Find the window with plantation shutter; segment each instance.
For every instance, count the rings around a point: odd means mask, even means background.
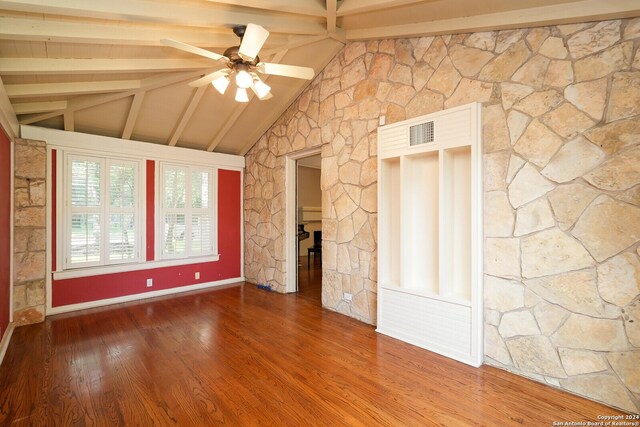
[[[214,190],[214,169],[200,168],[169,164],[161,164],[161,171],[162,206],[161,217],[162,228],[161,232],[162,258],[181,258],[202,256],[215,254],[216,250],[215,227],[215,211],[212,202]]]
[[[65,169],[66,187],[65,185],[66,202],[63,214],[65,224],[64,269],[136,262],[139,258],[139,248],[140,234],[139,227],[138,180],[139,162],[131,161],[72,155],[67,155]]]

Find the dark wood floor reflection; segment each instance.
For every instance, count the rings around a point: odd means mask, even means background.
[[[46,323],[16,328],[0,372],[0,425],[104,426],[121,425],[163,426],[258,425],[402,426],[427,425],[518,425],[551,426],[553,421],[584,421],[618,412],[608,408],[491,367],[476,369],[373,332],[375,328],[317,306],[314,302],[292,295],[275,294],[246,285],[126,304],[75,314],[47,318]]]
[[[298,289],[297,296],[308,300],[321,307],[322,285],[322,266],[318,257],[312,256],[310,264],[307,255],[300,258],[298,270]]]

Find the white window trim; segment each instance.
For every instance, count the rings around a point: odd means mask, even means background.
[[[155,261],[150,261],[137,263],[108,265],[104,266],[83,268],[76,268],[68,270],[53,272],[53,280],[62,280],[86,277],[90,277],[102,275],[156,269],[161,268],[219,261],[220,255],[215,255],[198,257],[174,259]]]
[[[143,254],[143,243],[146,239],[146,208],[144,203],[146,186],[146,170],[145,163],[141,159],[124,157],[97,155],[79,152],[67,151],[61,153],[63,158],[58,164],[58,176],[62,178],[59,182],[63,183],[62,188],[58,185],[57,191],[60,196],[58,199],[59,213],[57,217],[58,242],[59,240],[57,269],[65,271],[78,270],[94,270],[106,267],[136,264],[146,259],[146,254]],[[72,265],[70,261],[71,248],[70,243],[72,229],[71,224],[73,209],[71,205],[71,163],[74,159],[91,160],[98,160],[101,165],[101,187],[102,207],[98,209],[102,217],[101,230],[102,235],[100,261],[96,262],[78,263]],[[134,251],[136,255],[133,259],[125,260],[108,260],[108,253],[109,241],[108,234],[109,214],[110,210],[108,206],[109,200],[109,166],[113,162],[124,162],[136,164],[136,196],[134,212],[135,218],[134,222],[136,227]]]
[[[183,260],[193,260],[198,263],[198,259],[219,258],[218,249],[218,168],[177,162],[159,161],[156,168],[155,185],[156,192],[155,197],[156,202],[155,229],[156,243],[155,254],[157,260]],[[190,207],[191,193],[191,175],[193,171],[209,172],[209,212],[211,219],[210,237],[211,241],[211,251],[206,253],[192,253],[190,242],[191,238],[191,233],[186,232],[191,227],[190,222],[192,214],[203,209],[195,209]],[[186,172],[186,194],[185,209],[179,208],[164,208],[164,170],[172,168],[184,168]],[[185,244],[187,249],[184,254],[165,254],[164,249],[165,245],[164,220],[166,213],[180,213],[185,212]]]

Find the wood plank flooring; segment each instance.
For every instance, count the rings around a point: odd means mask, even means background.
[[[252,285],[244,285],[148,300],[48,318],[45,323],[16,328],[0,372],[0,425],[108,426],[119,425],[164,426],[254,425],[411,426],[518,425],[551,426],[553,421],[595,421],[598,415],[619,414],[614,410],[491,367],[473,368],[373,332],[375,328],[319,307],[309,299],[259,290]]]
[[[311,262],[309,265],[309,257],[305,256],[299,258],[300,260],[298,271],[298,289],[297,296],[308,300],[314,303],[318,306],[322,305],[321,299],[322,295],[322,266],[318,259],[319,258],[311,257]]]

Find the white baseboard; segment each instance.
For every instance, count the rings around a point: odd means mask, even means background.
[[[46,315],[52,315],[93,308],[133,301],[174,294],[220,286],[246,281],[244,277],[238,277],[223,280],[196,284],[168,289],[159,290],[113,298],[99,300],[50,308],[47,310]]]
[[[5,354],[8,348],[9,343],[11,339],[14,328],[14,324],[13,323],[9,323],[9,324],[0,343],[0,365],[2,364]]]

